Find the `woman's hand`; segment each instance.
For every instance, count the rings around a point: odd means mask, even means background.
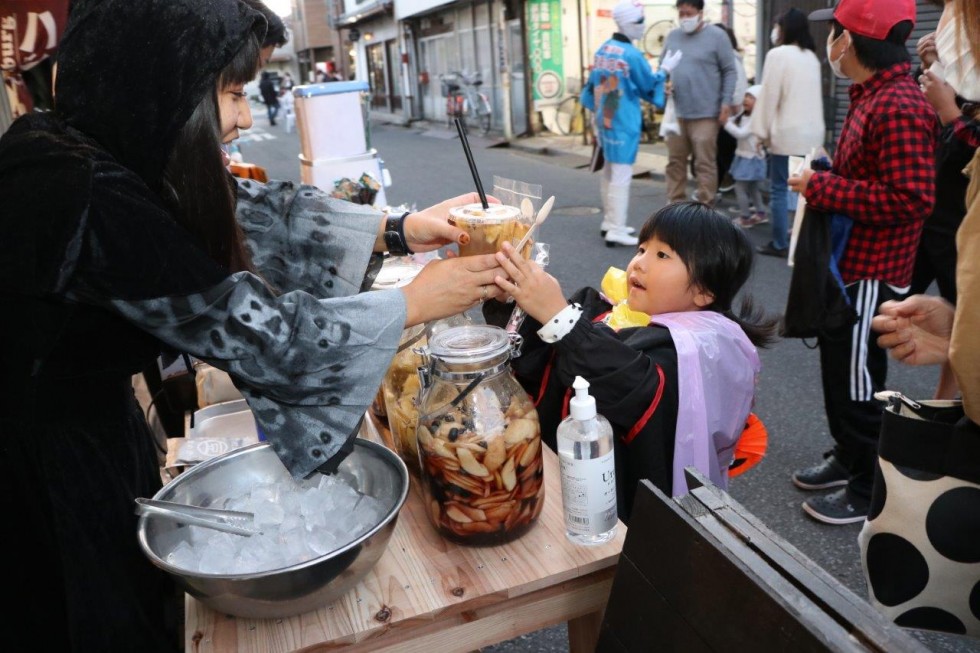
[[[535,263],[524,259],[510,243],[504,243],[500,251],[494,256],[507,276],[499,275],[493,281],[506,294],[512,296],[521,308],[529,315],[540,322],[545,323],[568,305],[558,281]]]
[[[921,37],[917,43],[916,50],[921,60],[923,68],[926,69],[931,66],[934,62],[938,60],[938,54],[936,46],[936,33],[932,32]]]
[[[938,77],[931,71],[925,71],[919,78],[920,87],[926,98],[936,111],[942,123],[947,124],[957,118],[960,114],[959,108],[956,104],[955,98],[956,94],[954,89],[947,83]]]
[[[948,353],[954,315],[954,307],[942,298],[923,295],[914,295],[904,300],[884,302],[879,309],[879,314],[872,319],[872,329],[881,334],[877,340],[878,345],[889,352],[891,358],[910,365],[921,365],[944,364],[948,361]]]
[[[451,208],[480,202],[478,194],[474,192],[456,197],[442,202],[419,212],[410,214],[405,218],[404,231],[407,243],[412,251],[421,252],[436,250],[446,245],[454,243],[465,245],[469,242],[469,234],[448,223],[449,212]],[[500,204],[499,200],[488,196],[488,202],[492,204]]]
[[[494,283],[494,279],[503,272],[492,254],[430,261],[409,284],[401,289],[405,295],[407,307],[406,327],[461,313],[489,299],[501,296],[502,292]]]

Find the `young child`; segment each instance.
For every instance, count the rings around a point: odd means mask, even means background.
[[[567,415],[571,384],[577,374],[588,380],[600,414],[610,420],[615,432],[617,490],[620,519],[628,520],[637,483],[644,477],[670,496],[686,494],[683,467],[693,465],[720,487],[726,489],[729,464],[750,412],[760,363],[755,347],[768,344],[774,338],[775,320],[764,317],[745,299],[737,316],[731,311],[734,298],[749,276],[754,253],[744,233],[718,213],[698,202],[681,202],[665,207],[646,222],[639,235],[640,246],[621,279],[628,290],[626,302],[615,307],[609,297],[592,288],[581,289],[567,302],[558,281],[506,245],[496,256],[510,278],[494,281],[529,314],[522,328],[523,354],[512,362],[518,379],[535,401],[545,442],[555,449],[556,426]],[[495,322],[493,305],[484,305],[488,322]],[[602,286],[615,295],[609,275]]]
[[[740,216],[734,221],[739,227],[748,228],[768,221],[760,190],[760,183],[767,178],[766,155],[763,147],[751,130],[751,115],[757,97],[761,91],[761,85],[753,85],[747,89],[743,101],[743,111],[736,116],[729,119],[725,126],[725,131],[738,140],[736,150],[730,173],[735,182],[735,191],[739,206]],[[753,213],[749,203],[750,193],[752,197]]]

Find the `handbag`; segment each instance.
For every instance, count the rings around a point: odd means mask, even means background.
[[[593,148],[589,166],[589,172],[592,173],[599,171],[603,168],[605,163],[603,149],[597,137],[593,144]]]
[[[876,393],[877,398],[889,401],[883,413],[876,473],[868,516],[859,537],[862,565],[871,603],[899,626],[980,636],[980,427],[965,417],[961,401],[912,401],[895,392]]]
[[[824,333],[852,325],[857,319],[857,313],[851,305],[836,267],[835,249],[841,251],[849,233],[849,218],[842,216],[829,216],[806,206],[802,221],[797,230],[792,273],[786,306],[780,328],[780,336],[788,338],[814,338]],[[840,233],[833,235],[832,228]]]

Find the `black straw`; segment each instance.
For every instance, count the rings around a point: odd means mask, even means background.
[[[483,209],[488,209],[489,207],[485,192],[482,185],[472,154],[464,128],[460,119],[457,116],[454,120],[464,151],[469,166],[479,195]]]

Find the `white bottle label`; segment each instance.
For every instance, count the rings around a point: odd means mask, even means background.
[[[616,492],[614,453],[611,449],[608,453],[598,458],[586,460],[559,457],[562,494],[566,528],[569,532],[588,536],[599,535],[612,529],[617,523]]]

